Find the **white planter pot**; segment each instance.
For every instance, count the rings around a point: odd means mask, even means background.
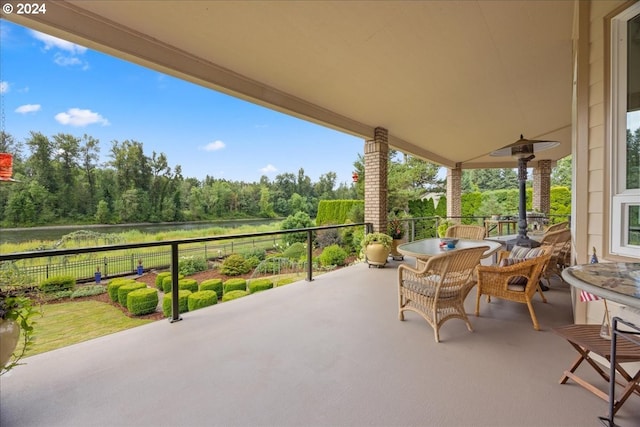
[[[4,368],[7,363],[10,359],[18,343],[20,332],[20,327],[14,320],[0,320],[0,369]]]

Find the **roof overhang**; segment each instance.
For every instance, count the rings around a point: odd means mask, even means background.
[[[376,127],[388,128],[391,147],[449,167],[515,167],[513,159],[488,157],[488,153],[518,140],[521,133],[529,139],[555,139],[561,145],[544,153],[544,159],[556,160],[571,153],[572,33],[574,1],[355,1],[343,2],[237,1],[47,1],[47,14],[1,16],[30,28],[286,113],[370,140]]]

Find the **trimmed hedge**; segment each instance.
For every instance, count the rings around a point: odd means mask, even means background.
[[[249,291],[238,290],[234,290],[233,291],[229,291],[229,292],[224,294],[222,300],[224,302],[229,301],[243,297],[249,295]]]
[[[172,283],[172,279],[171,275],[168,276],[163,278],[162,285],[162,291],[165,293],[170,293],[171,291]],[[178,275],[178,280],[182,279],[185,277],[181,274]]]
[[[118,302],[118,289],[122,286],[126,284],[136,283],[136,281],[132,279],[124,278],[118,278],[111,280],[108,284],[107,289],[110,299],[114,302]]]
[[[364,207],[364,200],[321,200],[318,204],[318,210],[315,221],[317,226],[335,224],[343,224],[347,221],[349,212],[357,205],[360,205]]]
[[[163,290],[163,281],[165,277],[171,277],[171,272],[161,272],[157,274],[155,281],[156,288],[160,290]]]
[[[269,279],[257,279],[249,282],[248,287],[249,293],[253,294],[254,293],[266,290],[273,288],[273,282]]]
[[[191,278],[185,278],[179,280],[178,285],[179,289],[190,290],[188,291],[194,292],[198,292],[198,284],[196,280]]]
[[[178,290],[178,297],[179,313],[183,313],[188,311],[188,296],[192,293],[187,290]],[[163,313],[165,317],[171,317],[172,313],[172,295],[169,293],[164,295],[162,305]]]
[[[210,279],[202,281],[200,284],[199,290],[202,291],[208,290],[212,290],[216,292],[218,299],[221,299],[223,294],[223,281],[219,277],[215,279]]]
[[[146,315],[155,312],[159,301],[157,289],[149,288],[141,288],[128,293],[127,298],[127,309],[134,315]]]
[[[277,287],[281,286],[284,286],[295,282],[298,280],[290,277],[288,277],[279,280],[273,285]]]
[[[188,295],[188,311],[193,311],[205,307],[217,304],[218,298],[216,292],[212,290],[204,290],[195,292]]]
[[[246,290],[246,280],[241,278],[232,278],[234,279],[229,279],[224,282],[224,294],[236,290]]]
[[[39,285],[40,290],[46,293],[50,293],[62,291],[73,291],[76,281],[73,276],[55,276],[44,280]]]
[[[134,282],[135,283],[124,284],[118,288],[118,300],[119,304],[125,307],[127,306],[127,297],[129,293],[135,290],[140,289],[146,288],[146,283]]]

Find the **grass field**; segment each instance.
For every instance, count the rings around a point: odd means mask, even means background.
[[[33,345],[24,356],[31,356],[88,340],[152,322],[151,320],[129,318],[118,309],[110,305],[96,301],[82,301],[80,302],[68,302],[56,304],[48,304],[41,307],[42,317],[35,316],[36,323],[34,330],[35,341]]]

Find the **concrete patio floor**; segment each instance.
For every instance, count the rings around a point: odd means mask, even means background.
[[[558,280],[546,294],[549,304],[543,304],[537,297],[534,305],[543,331],[534,332],[526,305],[496,300],[489,304],[482,300],[481,317],[470,316],[475,332],[468,332],[463,322],[454,318],[441,328],[441,343],[435,343],[431,327],[419,316],[410,312],[404,322],[398,321],[396,279],[398,261],[392,261],[382,270],[361,264],[316,277],[312,283],[303,281],[183,315],[182,322],[161,321],[28,358],[26,363],[0,378],[0,423],[1,427],[34,426],[466,426],[599,426],[598,416],[607,415],[607,403],[575,384],[558,385],[560,376],[578,354],[550,328],[572,322],[569,287]],[[640,398],[635,394],[618,413],[616,421],[619,426],[640,426]],[[476,293],[472,291],[467,301],[467,313],[473,313]],[[595,376],[587,366],[578,371],[594,381]]]

